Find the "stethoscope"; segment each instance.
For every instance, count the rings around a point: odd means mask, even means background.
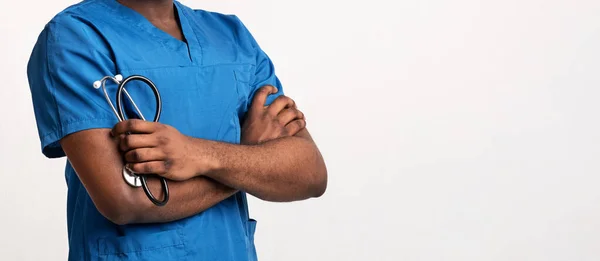
[[[158,123],[162,109],[162,101],[158,90],[154,83],[145,77],[137,75],[130,76],[125,79],[119,73],[113,77],[111,76],[105,76],[100,80],[93,83],[93,87],[96,89],[102,88],[105,97],[112,110],[119,122],[125,121],[122,98],[124,92],[142,120],[146,120],[131,96],[125,88],[126,84],[135,81],[141,81],[151,88],[154,94],[156,101],[156,109],[153,121]],[[136,174],[124,166],[122,170],[122,175],[127,184],[133,187],[142,187],[148,198],[157,206],[163,206],[169,201],[169,193],[167,181],[165,178],[161,177],[161,186],[164,194],[164,198],[161,202],[155,197],[148,188],[146,180],[146,176]],[[105,85],[107,80],[111,80],[117,84],[118,84],[116,95],[116,108],[113,104],[107,92]]]

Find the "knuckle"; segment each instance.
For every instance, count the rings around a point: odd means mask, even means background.
[[[281,117],[277,117],[277,119],[276,117],[274,121],[275,123],[275,124],[281,127],[281,126],[285,126],[285,124],[286,124],[284,119]]]
[[[171,169],[171,168],[173,164],[172,165],[172,160],[167,160],[163,161],[163,165],[162,163],[163,166],[162,166],[165,172]]]
[[[130,153],[131,156],[131,160],[136,161],[140,161],[142,158],[141,154],[139,150],[135,150]]]
[[[172,154],[170,153],[166,150],[161,150],[159,155],[161,159],[164,159],[171,160],[171,163],[173,163],[171,158],[172,157],[168,156]]]
[[[290,98],[286,96],[282,95],[277,98],[281,99],[283,102],[288,103],[293,103],[293,100]]]
[[[131,164],[130,167],[131,170],[136,173],[143,173],[143,169],[141,164]]]
[[[126,149],[131,148],[132,144],[132,136],[126,135],[123,139],[123,145],[125,148]]]
[[[304,128],[305,124],[305,121],[303,120],[299,120],[298,119],[297,124],[300,128]]]
[[[128,150],[128,137],[124,135],[120,137],[120,141],[119,145],[120,149],[125,151]]]
[[[281,127],[282,123],[281,124],[281,119],[277,117],[274,117],[271,122],[271,125],[278,127],[277,128]]]
[[[130,130],[135,128],[136,126],[136,121],[132,120],[128,120],[127,123],[127,128],[130,129]]]
[[[271,92],[271,87],[269,86],[265,86],[261,88],[259,92],[262,95],[266,95]]]
[[[293,108],[287,108],[286,111],[287,116],[292,116],[296,117],[298,114],[297,110],[296,110]]]
[[[271,115],[273,114],[268,110],[264,110],[260,117],[260,121],[268,121],[270,118],[271,120],[275,118],[275,115]]]
[[[159,136],[158,135],[157,140],[160,145],[164,145],[168,143],[169,142],[169,138],[166,136],[161,136],[163,135]]]
[[[154,169],[152,165],[148,164],[144,164],[143,167],[143,172],[146,173],[154,173]]]
[[[128,162],[133,162],[133,155],[132,157],[131,152],[127,152],[126,154],[125,152],[124,159]]]
[[[265,114],[270,115],[268,116],[275,118],[278,114],[280,112],[273,109],[269,109],[267,110],[266,110]]]

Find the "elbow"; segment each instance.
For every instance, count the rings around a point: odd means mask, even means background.
[[[323,165],[319,170],[314,173],[313,181],[311,183],[310,189],[311,193],[311,197],[316,198],[318,198],[324,195],[326,191],[327,187],[328,179],[327,170],[325,166]]]
[[[113,223],[119,225],[126,225],[135,223],[136,217],[136,204],[126,197],[120,197],[116,198],[112,198],[104,200],[95,204],[99,212],[107,219]]]
[[[132,224],[134,219],[127,213],[126,212],[111,210],[109,211],[101,211],[101,214],[107,219],[113,223],[117,225],[125,225]]]
[[[310,190],[309,188],[310,193],[310,197],[314,198],[318,198],[324,195],[326,191],[327,187],[328,179],[328,173],[326,165],[324,159],[318,151],[317,156],[314,160],[315,164],[310,176]]]

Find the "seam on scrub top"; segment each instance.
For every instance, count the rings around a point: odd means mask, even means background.
[[[185,256],[187,256],[189,255],[189,251],[186,249],[185,245],[185,237],[181,227],[178,229],[176,229],[176,232],[179,236],[181,240],[181,244],[183,247],[185,252]],[[177,225],[182,225],[180,224],[179,224]]]
[[[119,3],[113,3],[113,5],[111,5],[103,1],[99,1],[99,3],[110,9],[118,14],[118,16],[122,19],[130,22],[130,26],[132,24],[140,30],[145,32],[148,33],[154,37],[152,38],[163,38],[162,40],[158,40],[161,44],[162,45],[166,47],[166,42],[168,42],[168,40],[163,37],[159,36],[156,32],[150,32],[155,30],[149,30],[149,28],[148,27],[144,28],[141,21],[137,21],[129,16],[124,15],[119,9],[128,10],[129,12],[133,12],[135,13],[136,11],[130,8]],[[144,17],[139,13],[135,15],[142,16],[139,18],[143,18],[147,20],[147,18]],[[152,23],[148,20],[148,24],[149,23],[151,24]],[[96,2],[98,1],[93,1]]]
[[[50,80],[50,90],[56,113],[58,120],[57,126],[56,126],[50,131],[41,137],[45,138],[55,133],[57,134],[57,138],[59,137],[63,137],[65,128],[73,124],[77,123],[90,121],[95,120],[103,120],[110,119],[110,117],[92,118],[81,119],[75,120],[68,120],[63,122],[59,107],[57,102],[56,95],[56,82],[53,76],[50,72],[50,53],[48,48],[50,39],[47,37],[45,44],[46,52],[46,62],[47,70],[46,70],[48,77]],[[59,25],[59,23],[54,20],[53,24]],[[48,36],[50,36],[51,35],[47,32]]]
[[[238,82],[250,85],[250,80],[245,81],[247,80],[239,79],[242,78],[239,74],[247,73],[250,74],[250,72],[243,72],[236,70],[234,70],[234,76],[237,82]],[[238,94],[239,96],[239,92],[238,90]],[[237,91],[237,88],[236,89]]]
[[[97,120],[107,120],[115,118],[116,117],[94,117],[96,118],[92,118],[74,119],[69,121],[65,121],[64,123],[67,127],[74,124],[79,123],[92,121]]]
[[[65,12],[66,14],[70,13],[73,14],[77,14],[74,11],[78,10],[86,6],[95,2],[99,2],[96,0],[94,1],[83,1],[73,8],[72,8],[68,10],[64,10],[67,12]]]
[[[171,248],[185,245],[183,243],[179,243],[177,244],[167,245],[165,246],[153,248],[145,248],[140,250],[128,251],[116,251],[112,252],[108,251],[110,253],[103,253],[99,255],[107,256],[110,255],[115,255],[131,253],[140,253],[150,251],[154,251],[163,249],[167,248]]]
[[[63,130],[63,127],[68,127],[75,124],[80,123],[93,121],[98,120],[108,120],[113,118],[111,117],[103,117],[101,118],[89,118],[78,120],[73,120],[64,122],[64,124],[61,122],[59,123],[61,127],[60,131],[62,134]],[[57,128],[54,128],[54,129],[43,135],[42,134],[42,139],[43,139],[57,132]],[[61,136],[63,135],[58,135]]]
[[[48,41],[49,43],[49,32],[47,32],[47,38],[45,42],[46,58],[47,74],[50,80],[52,101],[53,101],[56,113],[58,120],[58,126],[52,131],[55,132],[57,128],[61,133],[60,132],[58,136],[63,136],[62,133],[62,124],[61,119],[60,112],[58,108],[58,104],[56,98],[56,93],[55,82],[54,78],[50,72],[50,58],[48,46],[49,46]],[[49,23],[49,27],[51,26]],[[57,24],[57,22],[54,23]]]
[[[120,70],[125,71],[151,71],[164,69],[177,68],[206,68],[222,66],[234,65],[238,65],[242,66],[243,65],[247,65],[256,67],[256,65],[251,63],[222,63],[220,64],[204,65],[200,65],[180,66],[165,66],[161,67],[141,68],[123,68]]]
[[[192,32],[196,42],[198,46],[202,45],[199,43],[197,34],[193,29],[190,23],[190,18],[187,13],[185,9],[178,1],[174,1],[174,3],[177,13],[179,16],[179,21],[181,28],[182,34],[184,34],[185,41],[187,41],[186,46],[188,51],[189,59],[192,64],[196,63],[197,58],[193,56],[193,49],[190,43],[190,40],[187,35],[185,35],[183,27],[184,27],[183,23],[185,22],[187,26]],[[202,60],[203,55],[200,55],[199,59]]]

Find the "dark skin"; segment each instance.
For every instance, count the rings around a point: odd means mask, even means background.
[[[128,120],[115,125],[113,129],[92,129],[71,134],[61,140],[61,146],[99,211],[112,222],[119,224],[168,222],[197,214],[211,207],[239,191],[244,191],[264,200],[281,202],[305,199],[322,195],[326,189],[327,171],[320,153],[305,127],[304,115],[297,109],[293,100],[284,96],[279,97],[270,106],[264,106],[267,95],[278,92],[274,87],[266,86],[258,91],[246,116],[242,128],[242,144],[238,145],[200,139],[183,135],[171,126],[135,120]],[[133,188],[124,183],[121,175],[124,164],[136,172],[159,175],[169,179],[170,201],[166,206],[158,207],[151,203],[141,189]],[[181,40],[182,34],[175,18],[172,1],[124,1],[120,2],[139,12],[155,25]],[[149,186],[157,197],[162,198],[158,179],[149,177]]]
[[[175,16],[175,11],[172,0],[118,0],[118,2],[138,12],[153,24],[153,25],[169,34],[175,38],[184,41],[184,36]]]

